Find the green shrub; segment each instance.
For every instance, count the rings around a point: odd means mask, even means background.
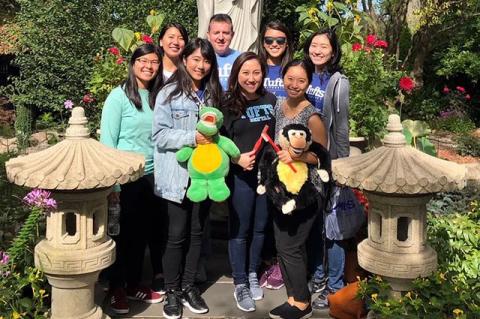
[[[454,114],[438,118],[436,121],[432,122],[432,127],[441,130],[461,134],[466,134],[470,132],[475,129],[475,124],[470,118],[463,114]]]
[[[428,241],[438,254],[438,269],[431,276],[414,280],[412,290],[407,292],[399,299],[392,299],[389,295],[389,284],[377,276],[361,282],[360,296],[366,300],[367,306],[382,318],[396,319],[405,318],[432,318],[454,318],[475,319],[480,317],[480,275],[478,271],[480,267],[480,206],[478,201],[470,199],[479,197],[478,193],[470,190],[455,193],[439,194],[428,204]]]
[[[478,137],[475,137],[471,135],[467,134],[468,135],[462,135],[458,137],[456,141],[458,145],[456,149],[459,154],[463,156],[470,155],[470,156],[479,157],[480,155],[480,141]]]

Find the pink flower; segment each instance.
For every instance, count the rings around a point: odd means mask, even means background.
[[[369,35],[366,37],[366,41],[368,45],[373,45],[377,39],[376,35]]]
[[[412,78],[408,77],[409,76],[405,76],[401,78],[400,77],[399,84],[400,88],[404,91],[406,92],[410,92],[411,91],[415,88],[415,84]]]
[[[379,48],[386,48],[388,47],[388,43],[386,41],[382,40],[378,40],[374,43],[374,47]]]
[[[352,46],[352,51],[360,51],[362,48],[362,44],[358,43],[353,43]]]
[[[121,64],[124,62],[124,58],[123,57],[119,57],[116,61],[116,64],[120,65]]]
[[[119,49],[115,47],[112,47],[108,49],[108,52],[116,56],[118,56],[120,54]]]
[[[50,198],[51,192],[45,190],[39,189],[34,189],[26,195],[23,199],[24,203],[32,207],[38,207],[48,211],[53,210],[57,208],[57,204],[55,200],[52,198]]]
[[[471,96],[468,94],[466,94],[465,97],[466,100],[471,100]]]
[[[152,44],[153,42],[153,40],[150,36],[146,35],[142,35],[142,38],[141,38],[143,42]]]
[[[73,101],[69,100],[65,100],[67,101],[64,101],[64,105],[65,109],[72,109],[74,104]]]
[[[0,264],[6,264],[8,263],[10,258],[8,254],[5,252],[0,251]]]
[[[462,93],[465,93],[465,88],[461,86],[457,86],[456,89],[457,90]]]
[[[449,94],[450,92],[450,88],[449,90],[448,86],[445,85],[443,89],[442,90],[443,93],[445,94]]]

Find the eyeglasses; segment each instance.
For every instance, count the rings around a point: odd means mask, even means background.
[[[157,66],[161,63],[160,62],[159,60],[150,60],[143,58],[137,58],[136,61],[138,61],[140,64],[145,65],[149,65],[151,64],[153,66]]]
[[[286,42],[286,38],[284,37],[265,37],[264,39],[264,43],[268,45],[274,44],[272,43],[275,42],[279,45],[284,45]]]

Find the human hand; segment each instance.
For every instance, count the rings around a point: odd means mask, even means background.
[[[209,137],[204,135],[197,131],[196,132],[195,137],[196,143],[197,145],[208,144],[212,143],[212,137]]]
[[[237,162],[237,164],[241,166],[243,169],[248,171],[253,169],[255,162],[255,156],[254,151],[249,151],[251,152],[242,153],[238,159]]]
[[[285,150],[279,150],[281,151],[277,152],[277,156],[279,157],[280,161],[281,161],[286,164],[289,164],[293,162],[293,160],[289,152]]]

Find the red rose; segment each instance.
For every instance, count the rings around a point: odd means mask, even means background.
[[[377,39],[376,35],[369,35],[366,37],[366,41],[368,45],[373,45]]]
[[[457,86],[456,88],[459,92],[464,93],[465,93],[465,88],[461,86]]]
[[[118,65],[122,64],[124,60],[123,57],[119,57],[116,61],[116,64],[120,64]]]
[[[403,76],[405,77],[400,78],[399,83],[400,88],[404,91],[407,92],[409,92],[413,90],[415,86],[413,79],[407,76]]]
[[[108,52],[114,55],[118,56],[120,54],[119,49],[115,47],[112,47],[108,49]]]
[[[88,104],[94,101],[94,99],[92,95],[90,94],[92,93],[88,93],[83,96],[82,101],[86,104]]]
[[[358,43],[353,43],[352,46],[352,51],[360,51],[362,48],[362,44]]]
[[[466,100],[471,100],[471,96],[468,94],[466,94],[465,97]]]
[[[146,35],[142,35],[142,41],[146,43],[153,44],[153,40],[150,36]]]
[[[378,40],[374,43],[374,47],[379,48],[386,48],[388,47],[388,43],[386,41],[382,40]]]
[[[445,85],[442,91],[444,94],[449,94],[450,93],[450,89]]]

